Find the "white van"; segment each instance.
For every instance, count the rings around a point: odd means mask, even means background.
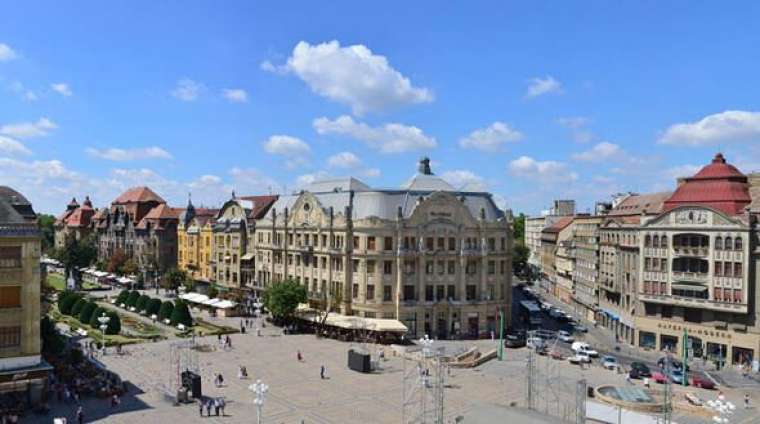
[[[599,356],[598,352],[591,348],[591,346],[585,342],[577,341],[571,344],[571,349],[574,353],[584,352],[591,357],[597,357]]]

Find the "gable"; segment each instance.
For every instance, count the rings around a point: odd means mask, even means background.
[[[646,222],[642,227],[686,227],[690,228],[699,227],[703,227],[707,228],[714,227],[728,227],[745,226],[743,222],[727,215],[721,211],[707,207],[701,206],[681,206],[659,215]]]

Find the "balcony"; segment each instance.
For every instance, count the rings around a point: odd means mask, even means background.
[[[690,246],[674,246],[673,249],[675,256],[709,257],[709,247],[705,246],[696,247]]]
[[[673,270],[672,275],[673,280],[680,281],[685,281],[707,283],[709,274],[705,273],[675,271],[674,271]]]
[[[667,295],[662,295],[639,293],[639,300],[646,302],[696,308],[706,309],[725,312],[738,313],[748,313],[748,308],[747,304],[718,302],[712,300],[687,297],[683,297]]]

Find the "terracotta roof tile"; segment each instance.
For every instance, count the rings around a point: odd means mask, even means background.
[[[260,196],[248,196],[240,197],[241,200],[249,201],[253,203],[253,207],[249,214],[249,219],[259,219],[263,217],[269,210],[272,205],[278,200],[279,196],[277,195],[264,195]]]
[[[148,187],[144,186],[140,186],[138,187],[134,187],[129,189],[123,193],[113,201],[114,204],[135,203],[148,202],[152,201],[160,203],[167,203],[159,196]]]

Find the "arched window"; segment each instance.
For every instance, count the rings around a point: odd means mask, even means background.
[[[742,250],[742,239],[741,237],[737,237],[734,242],[734,246],[735,250]]]
[[[725,249],[731,250],[729,249],[731,249],[733,245],[733,241],[731,237],[726,237],[724,241],[724,243]]]
[[[659,236],[657,235],[656,234],[653,238],[653,247],[657,248],[658,246],[659,248]]]
[[[722,237],[718,236],[715,240],[715,249],[718,250],[722,250],[723,248],[723,241]]]
[[[646,235],[645,238],[645,247],[651,247],[651,239],[650,235]]]
[[[663,248],[667,248],[668,242],[668,237],[665,235],[664,234],[661,238],[660,243],[660,247]]]

